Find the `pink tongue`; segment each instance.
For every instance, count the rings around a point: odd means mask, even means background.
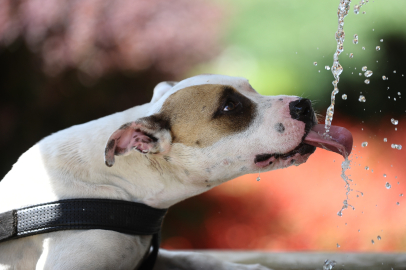
[[[316,124],[311,130],[305,139],[303,143],[318,147],[341,154],[344,158],[348,157],[351,152],[352,148],[353,142],[352,134],[346,129],[342,127],[335,126],[331,126],[329,133],[330,138],[326,138],[322,135],[325,133],[325,128],[324,124]]]

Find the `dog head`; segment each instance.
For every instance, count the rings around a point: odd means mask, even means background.
[[[135,150],[150,157],[179,166],[196,178],[220,183],[243,174],[274,170],[304,163],[315,150],[317,146],[340,153],[345,156],[350,153],[352,146],[352,137],[348,131],[334,127],[330,130],[330,139],[322,135],[324,126],[318,125],[316,117],[309,100],[293,96],[263,96],[257,93],[245,78],[217,75],[200,75],[178,82],[164,82],[157,85],[146,116],[124,125],[111,135],[107,143],[105,154],[106,166],[112,166],[115,161],[115,156],[128,155]]]

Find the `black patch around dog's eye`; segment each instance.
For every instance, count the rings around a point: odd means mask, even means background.
[[[218,123],[219,128],[223,128],[227,125],[227,130],[234,132],[240,132],[246,129],[250,124],[255,117],[256,111],[256,105],[249,99],[230,86],[224,86],[223,91],[219,99],[218,105],[218,109],[214,113],[211,120]]]
[[[240,94],[233,88],[229,86],[225,86],[223,89],[223,92],[219,100],[219,105],[218,110],[214,113],[214,118],[225,114],[234,114],[238,112],[242,109],[244,108],[243,104],[240,99],[245,98],[245,97]]]

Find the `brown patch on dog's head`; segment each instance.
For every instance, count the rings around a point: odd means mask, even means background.
[[[157,119],[163,119],[169,123],[173,143],[181,143],[189,146],[204,147],[211,145],[225,136],[241,132],[247,129],[250,125],[255,117],[256,111],[256,104],[246,97],[230,86],[217,84],[207,84],[187,87],[176,92],[166,99],[163,105],[160,113],[156,115]]]

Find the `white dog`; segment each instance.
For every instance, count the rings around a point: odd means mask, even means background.
[[[318,125],[310,101],[293,96],[260,96],[244,78],[215,75],[200,75],[178,82],[162,82],[155,87],[151,102],[137,107],[55,133],[43,139],[22,155],[12,169],[0,183],[0,213],[33,205],[66,199],[87,198],[100,198],[139,202],[155,208],[167,208],[185,199],[204,192],[220,184],[244,174],[263,172],[300,164],[305,162],[318,146],[348,156],[352,147],[352,135],[342,127],[331,127],[329,140],[320,135],[324,132],[324,126]],[[150,249],[152,237],[126,234],[108,230],[94,229],[90,230],[69,230],[46,233],[0,242],[0,269],[137,269]],[[238,265],[193,252],[172,252],[160,250],[154,269],[267,269],[259,265]]]

